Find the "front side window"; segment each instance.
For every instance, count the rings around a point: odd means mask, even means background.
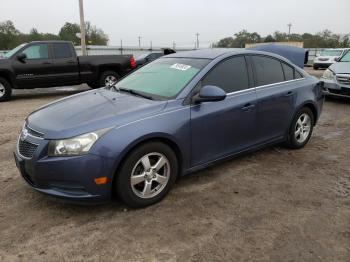
[[[24,49],[22,53],[26,54],[28,60],[29,59],[47,59],[49,58],[48,45],[46,44],[34,44],[36,45],[32,45],[25,49]]]
[[[350,51],[346,51],[348,52],[341,58],[340,62],[350,62]]]
[[[120,81],[116,85],[117,88],[121,88],[133,90],[139,92],[158,98],[168,99],[176,96],[200,70],[204,68],[211,60],[205,59],[181,58],[162,58],[150,63],[131,74]]]
[[[257,86],[267,85],[270,84],[277,83],[285,81],[284,79],[284,75],[280,61],[276,60],[276,59],[264,56],[254,56],[252,57],[256,73]]]
[[[54,46],[53,47],[54,55],[56,59],[63,58],[71,58],[73,56],[72,54],[70,45],[65,43],[56,43],[52,45]]]
[[[202,81],[202,86],[209,85],[213,85],[221,88],[227,93],[229,93],[249,88],[249,82],[246,63],[245,58],[242,56],[238,57],[235,57],[227,59],[220,63],[206,75]]]

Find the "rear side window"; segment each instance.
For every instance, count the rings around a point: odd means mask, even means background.
[[[70,45],[66,43],[57,43],[53,44],[54,57],[58,59],[61,58],[71,58],[73,56],[72,53]]]
[[[293,68],[290,66],[284,63],[282,63],[283,71],[284,71],[285,79],[286,81],[291,80],[293,80],[295,78],[294,75],[294,70],[295,72],[294,68]]]
[[[220,63],[206,75],[202,81],[202,86],[209,85],[213,85],[222,88],[225,92],[229,93],[241,90],[248,89],[249,87],[249,83],[246,62],[244,56],[236,57],[227,59]]]
[[[282,61],[282,65],[285,77],[285,80],[288,81],[290,80],[303,78],[302,74],[300,73],[294,68],[283,62]]]
[[[252,58],[255,67],[256,73],[257,86],[259,86],[271,84],[285,81],[281,63],[277,60],[269,57],[263,56],[253,56]]]

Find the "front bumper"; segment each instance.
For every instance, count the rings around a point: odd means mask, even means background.
[[[350,85],[341,85],[338,83],[337,83],[335,79],[327,79],[321,78],[321,79],[324,83],[324,91],[325,95],[329,96],[346,97],[350,97]]]
[[[106,202],[111,199],[112,185],[114,171],[114,160],[91,154],[81,156],[67,157],[41,157],[40,152],[37,152],[32,159],[27,159],[21,156],[17,149],[14,155],[16,164],[24,180],[34,189],[39,192],[58,198],[67,202],[86,204]],[[98,185],[94,182],[94,179],[105,175],[108,179],[106,184]],[[45,148],[45,146],[39,146],[39,148]]]

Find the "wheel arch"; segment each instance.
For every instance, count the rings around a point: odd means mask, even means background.
[[[296,112],[300,110],[300,109],[305,107],[310,109],[312,111],[314,119],[314,124],[315,126],[318,119],[318,112],[317,107],[313,102],[309,101],[306,102],[300,105]]]
[[[98,67],[98,76],[100,77],[103,73],[107,71],[111,71],[115,72],[120,76],[118,77],[122,77],[123,73],[123,70],[120,64],[106,64]]]
[[[142,137],[136,140],[129,144],[129,146],[122,151],[114,169],[113,180],[113,184],[115,183],[116,177],[120,169],[123,162],[133,150],[142,145],[147,143],[154,142],[160,142],[165,144],[171,148],[174,152],[177,158],[179,166],[178,171],[178,178],[181,173],[182,173],[183,167],[183,155],[181,150],[179,146],[174,139],[170,136],[166,134],[160,133],[156,133],[158,134],[153,134]]]
[[[5,71],[1,70],[0,73],[0,77],[1,77],[7,80],[10,84],[13,89],[14,87],[14,81],[13,77],[12,77],[10,72]]]

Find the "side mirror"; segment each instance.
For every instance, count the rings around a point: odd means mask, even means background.
[[[20,53],[22,54],[17,55],[17,59],[21,62],[25,62],[25,60],[27,57],[28,56],[24,53]]]
[[[225,99],[226,97],[226,92],[222,89],[220,87],[208,85],[201,88],[198,94],[193,97],[193,101],[194,103],[209,102],[221,101]]]
[[[340,60],[340,58],[338,57],[334,59],[335,62],[339,62]]]

